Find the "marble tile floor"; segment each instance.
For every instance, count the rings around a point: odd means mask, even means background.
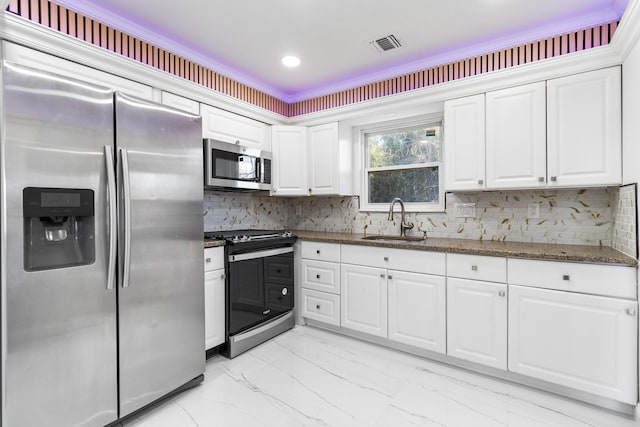
[[[418,357],[310,327],[300,326],[231,360],[218,356],[208,360],[204,383],[173,398],[126,424],[130,427],[297,426],[426,426],[471,427],[499,426],[518,427],[546,426],[551,427],[638,427],[640,423],[625,416],[557,396],[430,361]]]

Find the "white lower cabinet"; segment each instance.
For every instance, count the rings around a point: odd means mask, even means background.
[[[340,295],[341,291],[340,264],[340,245],[331,243],[301,241],[301,260],[300,264],[301,270],[299,275],[301,288],[300,309],[301,316],[305,318],[335,326],[340,326]]]
[[[447,278],[447,354],[462,359],[501,369],[507,369],[507,284],[453,278]]]
[[[205,299],[205,349],[210,349],[219,345],[225,342],[225,281],[224,258],[224,249],[220,247],[205,249],[204,297]]]
[[[390,340],[441,353],[446,353],[446,292],[445,277],[439,276],[390,270],[387,272],[388,284],[388,336]]]
[[[510,285],[509,290],[509,342],[508,346],[509,370],[518,373],[633,405],[637,404],[637,332],[638,324],[637,311],[638,305],[636,301],[559,291]]]
[[[387,338],[387,269],[345,264],[341,264],[341,326],[347,328],[377,336]]]

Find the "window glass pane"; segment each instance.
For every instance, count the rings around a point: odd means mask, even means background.
[[[368,167],[381,167],[436,162],[441,161],[441,127],[439,124],[417,129],[396,130],[383,133],[366,134],[366,139],[368,158]]]
[[[439,182],[438,167],[431,167],[427,168],[385,171],[368,171],[369,195],[369,203],[389,203],[397,196],[407,203],[415,202],[422,203],[438,203],[439,199]]]

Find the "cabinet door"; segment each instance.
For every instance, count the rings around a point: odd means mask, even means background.
[[[441,353],[446,353],[446,290],[445,277],[388,270],[388,339]]]
[[[236,144],[248,147],[270,151],[268,135],[268,127],[266,124],[226,111],[205,104],[201,104],[200,109],[202,117],[203,131],[203,138],[210,138],[225,142]]]
[[[487,93],[486,101],[486,176],[488,189],[546,187],[546,103],[545,82],[535,83]]]
[[[330,124],[315,126],[308,128],[308,143],[309,193],[312,195],[332,195],[339,194],[339,153],[338,130],[338,123],[330,123]]]
[[[463,279],[447,278],[447,353],[451,356],[501,369],[507,369],[507,285],[503,284]]]
[[[205,273],[204,285],[205,289],[204,293],[205,297],[205,349],[210,349],[225,342],[225,277],[224,270],[213,270]]]
[[[387,338],[387,277],[385,269],[343,264],[341,268],[341,326],[347,328],[382,337]]]
[[[549,186],[575,186],[621,184],[621,78],[620,67],[615,67],[547,81],[548,161]]]
[[[467,97],[444,102],[444,139],[445,187],[446,191],[463,190],[480,190],[484,188],[485,170],[485,94]]]
[[[200,113],[200,104],[197,102],[190,99],[179,96],[172,93],[163,91],[161,96],[161,100],[162,104],[184,111],[197,115],[201,114]]]
[[[540,379],[634,405],[637,401],[637,302],[628,300],[517,286],[509,286],[509,370]]]
[[[287,196],[308,195],[307,142],[307,128],[296,126],[272,126],[272,142],[273,154],[272,167],[273,195],[280,196]]]

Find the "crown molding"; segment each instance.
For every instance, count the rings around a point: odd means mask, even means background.
[[[4,12],[0,17],[0,38],[52,55],[75,62],[165,91],[171,92],[185,97],[270,124],[281,124],[287,121],[286,117],[246,102],[154,68],[110,51],[95,46],[89,43],[27,20],[8,12]]]
[[[610,44],[620,57],[621,63],[629,55],[640,38],[640,0],[629,0],[626,10],[622,17],[613,39]]]
[[[56,0],[56,3],[96,20],[144,41],[155,45],[213,70],[217,73],[224,75],[238,82],[259,90],[286,102],[288,94],[269,85],[252,76],[213,59],[199,52],[158,33],[145,28],[131,20],[115,14],[106,8],[80,0]]]

